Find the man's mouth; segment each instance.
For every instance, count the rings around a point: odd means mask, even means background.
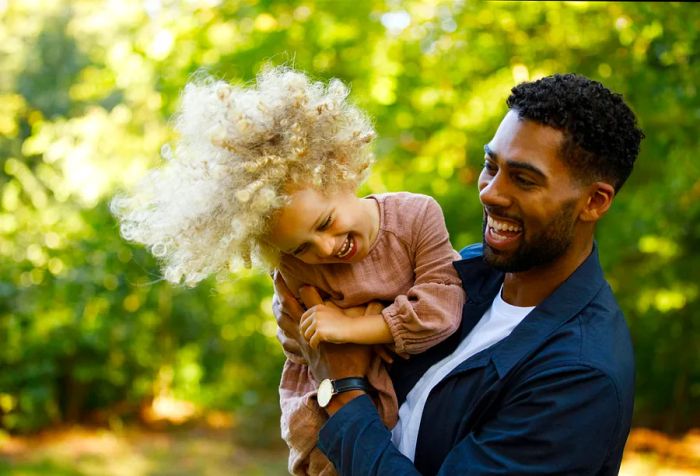
[[[487,218],[487,226],[494,229],[496,232],[513,233],[518,233],[522,230],[522,226],[494,219],[489,215]]]
[[[522,232],[523,228],[517,224],[493,218],[489,215],[487,215],[487,220],[485,238],[488,244],[493,247],[498,248],[506,247],[516,240]]]
[[[334,255],[340,259],[345,259],[349,258],[353,256],[357,250],[357,246],[355,241],[349,233],[346,238],[339,251]]]

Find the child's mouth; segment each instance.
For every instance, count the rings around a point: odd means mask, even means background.
[[[356,243],[352,236],[349,233],[340,250],[336,255],[336,257],[342,259],[346,259],[351,257],[356,253],[357,247]]]

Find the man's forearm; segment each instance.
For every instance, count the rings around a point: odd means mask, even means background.
[[[345,405],[354,399],[358,397],[367,394],[362,390],[350,390],[352,391],[345,392],[338,394],[334,395],[328,405],[325,409],[329,416],[332,416]]]
[[[391,441],[391,434],[382,422],[376,409],[370,398],[365,396],[359,396],[350,400],[346,405],[341,407],[329,419],[319,433],[319,447],[333,463],[340,475],[365,476],[370,475],[399,474],[408,476],[420,474],[411,461],[398,451]]]

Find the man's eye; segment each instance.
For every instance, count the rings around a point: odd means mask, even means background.
[[[521,175],[517,175],[515,178],[519,185],[521,185],[527,187],[534,186],[535,182]]]
[[[484,164],[484,169],[490,172],[494,172],[497,171],[497,167],[490,162],[489,161],[485,161]]]

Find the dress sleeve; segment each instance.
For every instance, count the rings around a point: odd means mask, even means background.
[[[442,475],[477,475],[516,474],[525,475],[564,474],[571,475],[616,474],[620,466],[606,468],[605,463],[612,444],[625,436],[628,429],[619,421],[622,411],[616,387],[610,378],[598,370],[581,365],[547,370],[519,384],[492,415],[475,431],[470,432],[449,451],[437,474]],[[369,397],[363,396],[351,401],[330,418],[319,434],[319,446],[334,464],[340,474],[357,476],[390,474],[413,475],[420,474],[412,462],[397,450],[391,441],[391,433],[383,426]],[[463,414],[453,418],[465,418]]]
[[[460,257],[451,246],[442,211],[435,199],[429,198],[426,202],[423,213],[415,218],[414,222],[416,230],[411,234],[412,240],[410,244],[414,258],[414,284],[405,294],[397,296],[392,304],[383,310],[382,314],[389,327],[393,337],[396,352],[414,354],[420,353],[442,341],[454,332],[459,326],[465,297],[461,282],[452,263]]]

